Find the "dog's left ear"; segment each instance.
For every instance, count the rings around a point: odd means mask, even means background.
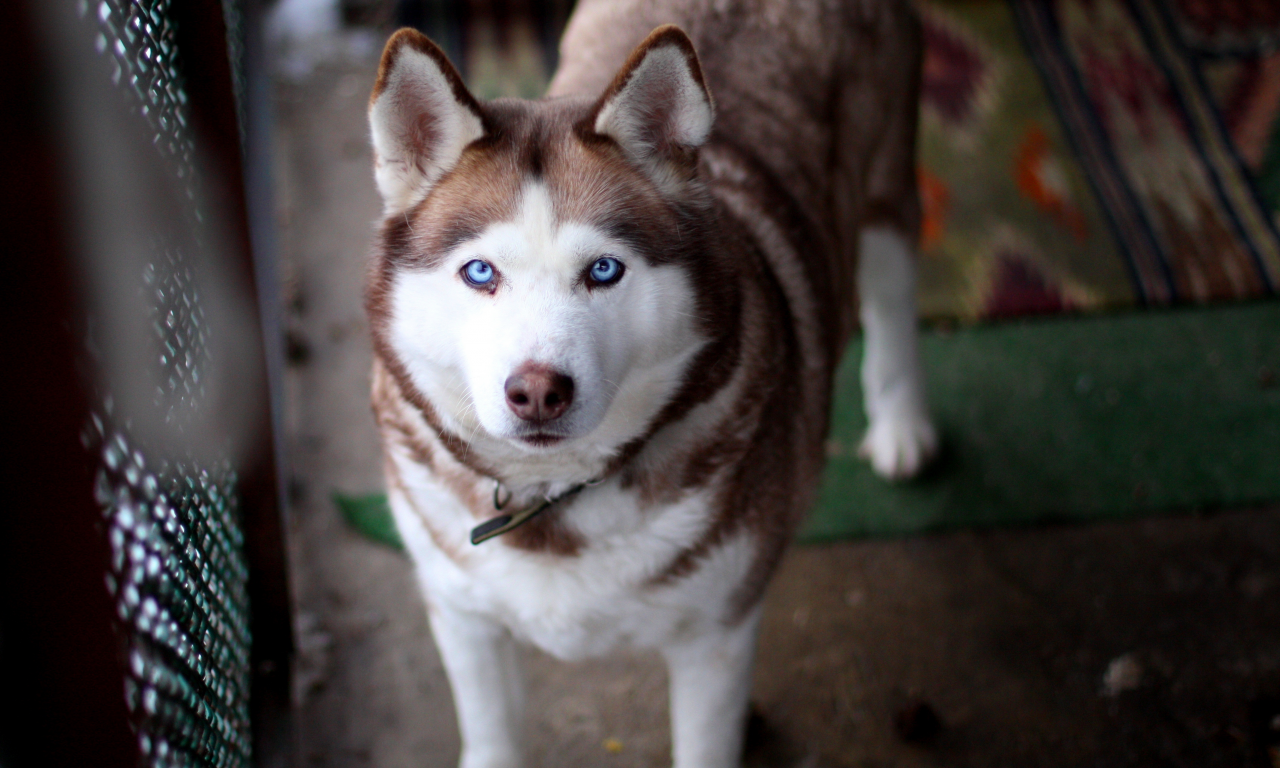
[[[688,36],[677,26],[668,25],[655,29],[633,52],[597,103],[592,115],[591,130],[616,141],[629,159],[645,170],[661,188],[679,185],[690,178],[696,166],[696,150],[708,139],[714,118],[714,103],[705,83],[696,52]]]

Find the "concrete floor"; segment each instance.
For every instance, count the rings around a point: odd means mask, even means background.
[[[1280,697],[1280,510],[1268,509],[1080,527],[944,535],[897,541],[857,542],[792,549],[768,595],[753,696],[764,722],[755,760],[762,765],[789,765],[816,756],[823,766],[1279,766]],[[377,62],[372,59],[333,65],[277,90],[279,219],[290,322],[289,396],[293,484],[290,543],[300,642],[297,702],[302,766],[454,766],[458,747],[450,696],[404,556],[358,537],[343,524],[329,498],[331,491],[364,492],[380,488],[380,456],[367,403],[368,342],[360,298],[366,252],[379,206],[372,182],[364,109]],[[530,740],[535,765],[631,767],[667,765],[665,675],[653,658],[613,658],[572,666],[529,652]],[[904,739],[904,716],[928,706],[943,724],[935,738]]]

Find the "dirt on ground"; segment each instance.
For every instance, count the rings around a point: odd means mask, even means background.
[[[1254,509],[1085,526],[959,533],[890,541],[865,541],[793,548],[767,595],[754,687],[753,765],[1057,767],[1096,766],[1280,766],[1280,509]],[[363,493],[381,488],[381,458],[368,404],[369,343],[361,302],[365,257],[378,211],[364,112],[377,61],[368,57],[326,66],[276,89],[278,220],[289,312],[290,550],[299,642],[296,703],[300,766],[431,768],[456,765],[458,744],[450,696],[406,557],[347,528],[330,499],[332,492]],[[533,764],[555,768],[669,766],[665,674],[656,658],[623,656],[568,665],[529,651],[529,739]]]

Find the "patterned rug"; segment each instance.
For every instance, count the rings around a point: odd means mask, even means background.
[[[925,210],[922,308],[926,316],[966,321],[1068,311],[1235,300],[1272,295],[1280,283],[1280,118],[1280,4],[1270,0],[1016,0],[1005,2],[928,2],[920,3],[927,49],[922,107],[920,176]]]

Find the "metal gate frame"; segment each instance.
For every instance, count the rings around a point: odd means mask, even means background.
[[[134,714],[126,704],[124,682],[131,673],[115,601],[104,579],[110,570],[112,549],[94,488],[100,457],[85,449],[86,427],[101,401],[99,365],[86,349],[86,330],[96,323],[91,295],[96,290],[82,236],[84,189],[79,186],[77,160],[96,147],[75,145],[65,95],[109,87],[93,57],[90,29],[76,20],[97,9],[99,0],[19,0],[0,7],[6,42],[0,49],[0,148],[6,155],[0,181],[0,217],[6,250],[3,342],[6,466],[9,493],[0,521],[0,766],[129,766],[167,763],[141,752]],[[219,270],[230,293],[242,298],[238,318],[249,331],[236,341],[236,376],[252,397],[235,406],[247,427],[234,466],[249,598],[249,705],[254,765],[288,765],[293,763],[290,717],[290,671],[293,645],[284,540],[280,441],[281,351],[267,155],[269,117],[258,0],[176,0],[168,8],[180,50],[191,128],[199,138],[200,165],[210,169],[199,191],[220,232]],[[226,10],[240,11],[243,27],[227,37]]]

